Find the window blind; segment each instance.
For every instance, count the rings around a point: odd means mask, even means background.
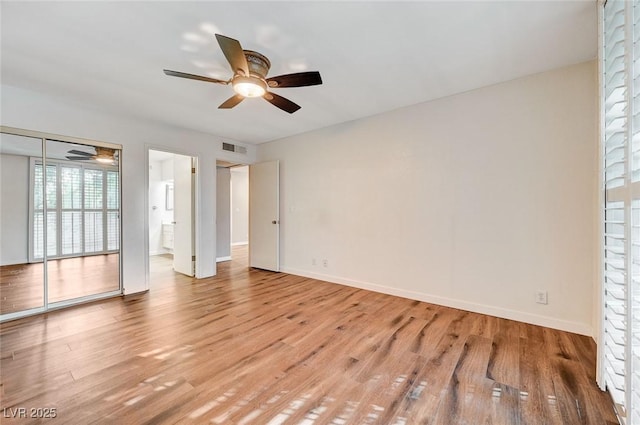
[[[33,168],[33,182],[32,249],[34,261],[43,257],[45,224],[44,219],[44,200],[43,189],[46,190],[47,214],[46,230],[47,234],[47,254],[48,258],[111,252],[119,249],[119,171],[92,168],[91,166],[48,160],[46,186],[43,180],[43,165],[35,161]]]
[[[81,214],[82,206],[82,195],[81,168],[74,166],[68,166],[60,165],[60,172],[61,213],[60,229],[61,249],[61,255],[73,255],[82,253],[82,218]]]
[[[33,234],[34,258],[43,258],[45,224],[44,219],[44,194],[43,189],[44,183],[43,168],[41,164],[35,167],[34,174],[34,217]],[[57,218],[55,209],[57,204],[57,167],[54,165],[47,165],[46,183],[47,207],[47,214],[46,227],[47,235],[55,235],[57,230]],[[47,256],[53,256],[58,255],[57,245],[55,237],[47,240]]]
[[[61,233],[60,235],[61,239],[61,249],[62,255],[82,254],[82,249],[81,241],[82,239],[82,225],[83,225],[81,212],[77,211],[63,211],[61,215],[61,227],[60,225]]]
[[[103,174],[102,170],[85,169],[84,172],[84,209],[102,209],[103,201],[103,189],[102,185],[103,181]]]
[[[627,316],[627,260],[626,219],[626,208],[624,200],[618,201],[612,200],[610,190],[623,186],[625,182],[627,140],[627,103],[625,44],[625,11],[626,3],[622,1],[610,1],[605,4],[603,29],[604,49],[603,67],[604,73],[604,182],[605,186],[604,237],[604,304],[605,308],[604,333],[604,373],[605,383],[621,413],[624,414],[625,406],[626,369],[625,365]]]
[[[601,358],[604,383],[611,394],[621,420],[626,424],[640,424],[640,73],[640,1],[607,0],[602,11],[602,44],[601,48],[602,90],[602,177],[604,194],[603,229],[603,300],[604,310]]]
[[[119,225],[119,204],[120,200],[119,195],[120,194],[118,173],[113,171],[107,171],[106,176],[106,191],[107,219],[106,217],[107,224],[106,228],[107,240],[107,250],[115,250],[119,249],[119,234],[120,230]]]
[[[620,406],[624,406],[625,390],[625,346],[626,314],[626,265],[624,225],[624,216],[625,212],[624,203],[620,202],[607,202],[605,212],[605,257],[604,272],[605,312],[605,380],[615,402]]]
[[[73,209],[80,209],[82,204],[81,197],[82,194],[81,189],[81,171],[80,167],[60,166],[61,174],[61,186],[62,208],[66,210]]]

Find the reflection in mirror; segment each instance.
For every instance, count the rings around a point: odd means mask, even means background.
[[[42,252],[44,247],[43,220],[42,213],[38,216],[29,213],[38,209],[42,212],[44,183],[41,169],[39,174],[32,172],[31,163],[42,160],[42,139],[1,133],[0,138],[0,301],[0,315],[44,307],[44,269],[41,255],[39,260],[34,258],[31,252]]]
[[[119,150],[51,140],[46,140],[46,218],[48,303],[53,303],[120,290],[119,265],[120,231],[119,227],[120,203],[119,170],[118,166]],[[42,164],[35,163],[35,169],[42,171]]]

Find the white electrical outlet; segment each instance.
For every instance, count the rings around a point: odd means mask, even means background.
[[[548,304],[548,292],[546,291],[536,291],[535,298],[536,303],[543,304]]]
[[[316,264],[316,258],[312,258],[311,263],[312,261],[312,266],[315,266]]]
[[[323,261],[323,267],[327,268],[328,266],[328,261],[329,260],[325,259]]]

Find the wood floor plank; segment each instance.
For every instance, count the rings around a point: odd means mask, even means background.
[[[415,338],[410,349],[413,352],[426,357],[427,357],[436,350],[437,344],[445,335],[447,333],[452,319],[456,313],[453,309],[442,308],[444,309],[437,309],[430,317],[426,318],[426,323]]]
[[[48,302],[52,303],[100,293],[118,290],[119,286],[119,254],[107,254],[49,260],[47,264],[48,290]],[[42,307],[44,303],[44,269],[42,263],[31,263],[0,266],[0,314],[6,314],[32,308]]]
[[[608,412],[595,408],[591,396],[591,392],[587,389],[595,389],[596,385],[588,376],[580,363],[580,356],[572,338],[566,333],[545,328],[544,333],[548,355],[555,372],[552,378],[560,411],[565,423],[588,424],[605,424],[613,417]]]
[[[391,329],[385,329],[385,333],[374,343],[375,351],[368,358],[359,362],[358,368],[354,368],[354,379],[359,382],[364,382],[369,379],[374,375],[387,374],[394,369],[394,363],[397,363],[398,359],[403,356],[410,356],[408,349],[418,333],[425,327],[425,320],[412,317],[405,318],[403,316],[401,322],[395,322],[395,317],[389,324]]]
[[[520,353],[519,346],[520,341],[519,332],[519,328],[518,323],[502,319],[500,319],[500,329],[495,333],[492,343],[492,348],[487,369],[487,378],[509,387],[516,388],[520,387],[519,364]]]
[[[435,417],[433,421],[433,425],[442,425],[454,423],[459,424],[472,424],[476,422],[483,412],[483,407],[477,403],[477,399],[487,398],[486,370],[481,367],[487,364],[491,350],[491,341],[486,338],[470,335],[464,343],[461,352],[450,379],[446,387]]]
[[[199,424],[270,425],[363,424],[532,425],[615,424],[615,416],[610,398],[595,386],[595,346],[587,337],[306,278],[247,268],[245,247],[233,247],[234,261],[218,263],[218,277],[198,280],[174,273],[166,259],[152,258],[151,289],[148,293],[103,301],[0,324],[0,408],[56,407],[57,417],[45,421],[2,417],[2,425],[34,423],[61,424]]]
[[[540,423],[546,423],[552,425],[564,424],[560,413],[553,383],[553,368],[545,351],[544,328],[527,326],[525,337],[520,339],[520,357],[519,368],[520,380],[522,420],[523,425],[536,425]]]

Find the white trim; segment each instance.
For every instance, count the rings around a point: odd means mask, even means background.
[[[226,256],[224,257],[218,257],[216,258],[216,262],[221,262],[233,260],[231,256]]]
[[[605,232],[604,223],[605,194],[604,169],[604,128],[605,118],[604,109],[603,50],[604,45],[603,32],[603,15],[605,0],[597,0],[598,57],[598,116],[598,151],[597,164],[598,176],[597,199],[598,210],[597,217],[597,232],[596,275],[597,279],[594,283],[595,287],[594,299],[595,303],[593,313],[595,317],[594,324],[594,332],[597,350],[596,363],[596,381],[599,388],[604,391],[606,390],[604,371],[604,327],[603,323],[605,306],[603,285],[604,279],[604,261],[605,243],[604,236]]]
[[[25,129],[6,126],[0,126],[0,132],[8,134],[23,136],[39,139],[44,139],[54,141],[59,141],[68,143],[102,147],[119,150],[122,150],[122,145],[114,143],[107,142],[90,139],[68,136]]]
[[[624,408],[621,413],[626,413],[622,420],[623,424],[629,423],[626,418],[632,419],[634,409],[632,404],[633,384],[633,344],[634,313],[633,301],[634,271],[633,258],[634,250],[633,243],[635,243],[632,227],[634,224],[632,214],[633,195],[632,191],[633,155],[633,134],[635,127],[633,123],[634,117],[633,103],[634,69],[634,39],[633,34],[634,26],[633,21],[634,4],[630,2],[625,4],[624,43],[625,43],[624,68],[626,90],[625,94],[626,112],[626,144],[624,182],[624,230],[625,240],[626,298],[625,302],[626,316],[625,335],[624,376],[625,380],[624,391]]]
[[[242,242],[237,242],[231,243],[231,246],[236,246],[247,245],[250,243],[247,241],[240,241]]]
[[[119,288],[118,290],[102,293],[90,295],[52,303],[48,303],[47,307],[39,307],[0,315],[0,322],[5,322],[11,320],[19,319],[39,314],[46,313],[65,308],[100,300],[124,296]]]
[[[362,289],[376,292],[444,306],[497,317],[560,330],[592,337],[593,331],[590,325],[582,323],[553,318],[524,312],[460,300],[407,290],[336,276],[322,274],[286,267],[281,267],[282,272]]]
[[[13,312],[0,315],[0,322],[4,322],[12,320],[19,319],[26,317],[35,315],[48,312],[44,306],[44,299],[43,301],[43,306],[25,310],[21,310],[17,312]]]

